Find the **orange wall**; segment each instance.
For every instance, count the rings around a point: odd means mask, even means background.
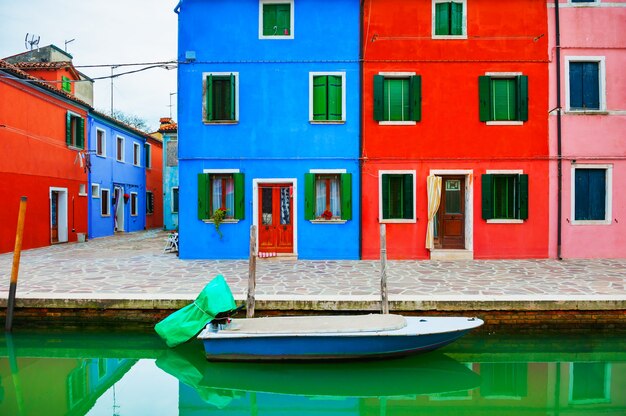
[[[163,227],[163,171],[162,167],[163,157],[163,143],[155,140],[148,140],[151,147],[152,156],[151,157],[152,168],[146,168],[146,190],[152,192],[154,196],[154,207],[153,214],[146,215],[146,227],[147,229]]]
[[[50,85],[62,91],[62,77],[64,76],[72,80],[77,80],[78,78],[74,76],[72,72],[65,68],[60,69],[56,69],[52,70],[48,69],[31,69],[24,71],[33,76],[48,81],[56,81]],[[71,94],[75,93],[74,83],[71,83]]]

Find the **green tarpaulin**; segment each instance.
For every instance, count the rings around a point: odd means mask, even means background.
[[[155,329],[158,334],[164,339],[170,348],[185,342],[194,337],[219,313],[230,311],[237,308],[231,291],[222,275],[217,275],[212,281],[208,283],[198,296],[193,303],[175,312],[156,324]]]

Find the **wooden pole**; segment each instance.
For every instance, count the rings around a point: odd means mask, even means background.
[[[256,276],[256,226],[252,225],[250,229],[250,243],[249,266],[248,292],[247,296],[246,315],[247,318],[253,318],[255,310],[255,298]]]
[[[20,202],[17,226],[13,260],[10,285],[6,316],[5,331],[10,332],[12,328],[13,312],[15,304],[15,299],[21,251],[23,236],[23,232],[25,220],[25,215],[27,203],[27,197],[22,195]]]
[[[386,235],[386,224],[380,224],[380,248],[381,270],[381,314],[389,314],[389,309],[387,287],[387,270]]]

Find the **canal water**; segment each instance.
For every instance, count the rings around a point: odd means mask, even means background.
[[[209,363],[204,359],[200,343],[195,341],[174,349],[168,349],[157,336],[151,333],[72,332],[50,333],[16,331],[11,335],[0,336],[0,415],[313,415],[514,415],[626,415],[626,336],[612,336],[605,333],[511,335],[474,333],[436,352],[400,359],[366,362],[328,363]]]

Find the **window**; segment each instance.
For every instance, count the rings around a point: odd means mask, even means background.
[[[599,0],[570,0],[571,3],[595,3]]]
[[[566,71],[567,77],[566,82],[568,86],[566,90],[567,94],[567,111],[605,111],[606,106],[604,80],[605,78],[605,67],[604,57],[566,57]]]
[[[137,216],[138,214],[138,196],[136,192],[131,192],[130,195],[131,212],[131,216]]]
[[[174,213],[178,213],[179,209],[179,188],[177,187],[173,187],[171,193],[172,197],[171,212]]]
[[[485,397],[512,398],[528,397],[528,363],[482,363],[480,367],[480,371],[483,383],[481,386],[481,394]]]
[[[118,136],[116,140],[116,160],[120,162],[124,162],[124,138],[119,136]]]
[[[493,74],[495,75],[479,76],[479,109],[480,121],[491,122],[518,122],[523,122],[528,120],[528,77],[523,75]]]
[[[305,173],[305,219],[310,220],[352,220],[351,174],[340,171],[319,172]]]
[[[177,140],[171,140],[167,142],[166,147],[166,166],[171,167],[178,166],[177,147],[178,149]]]
[[[74,147],[84,149],[84,119],[78,115],[68,112],[66,118],[66,145]]]
[[[145,158],[145,166],[146,168],[150,168],[152,167],[151,160],[151,146],[150,144],[146,142],[144,146]]]
[[[574,165],[573,170],[572,215],[574,219],[573,224],[610,224],[612,216],[611,211],[611,198],[612,166],[608,165]]]
[[[110,216],[110,193],[109,189],[101,189],[101,216]]]
[[[71,93],[71,82],[69,78],[64,76],[62,76],[62,90],[67,92],[70,93]]]
[[[153,192],[149,191],[146,191],[146,214],[153,214],[154,212],[154,196]]]
[[[293,13],[294,5],[292,0],[262,0],[259,2],[260,8],[259,14],[260,19],[259,28],[259,39],[293,39],[293,23],[294,17]]]
[[[380,122],[401,123],[408,122],[408,124],[413,124],[421,119],[421,76],[412,74],[382,74],[374,76],[374,119]]]
[[[433,38],[466,38],[466,0],[459,1],[439,0],[433,0]]]
[[[328,73],[326,74],[310,73],[310,87],[309,120],[314,122],[345,121],[345,104],[344,100],[345,94],[345,73]]]
[[[528,175],[516,173],[491,173],[482,174],[482,218],[486,220],[524,220],[528,218]]]
[[[380,173],[380,177],[379,188],[380,192],[379,209],[379,217],[381,221],[394,220],[389,222],[415,222],[414,181],[415,171],[385,171]]]
[[[198,175],[198,218],[201,220],[210,220],[215,210],[221,208],[226,209],[226,219],[244,219],[245,211],[244,199],[245,195],[244,184],[244,173],[228,171],[210,171]]]
[[[207,73],[204,78],[205,99],[204,110],[204,121],[210,123],[230,122],[230,123],[238,121],[238,73]]]
[[[133,143],[133,164],[136,166],[140,166],[140,144],[138,143]]]
[[[96,129],[96,155],[103,157],[107,156],[106,155],[106,140],[105,131],[101,129]]]
[[[610,401],[611,397],[610,391],[611,383],[611,365],[604,362],[575,362],[570,364],[569,402],[578,404],[605,403]]]
[[[86,188],[86,184],[82,183],[80,184],[79,185],[79,190],[78,194],[81,196],[86,196],[87,194]]]
[[[92,198],[100,198],[100,185],[98,184],[92,184],[91,187],[91,194]]]

